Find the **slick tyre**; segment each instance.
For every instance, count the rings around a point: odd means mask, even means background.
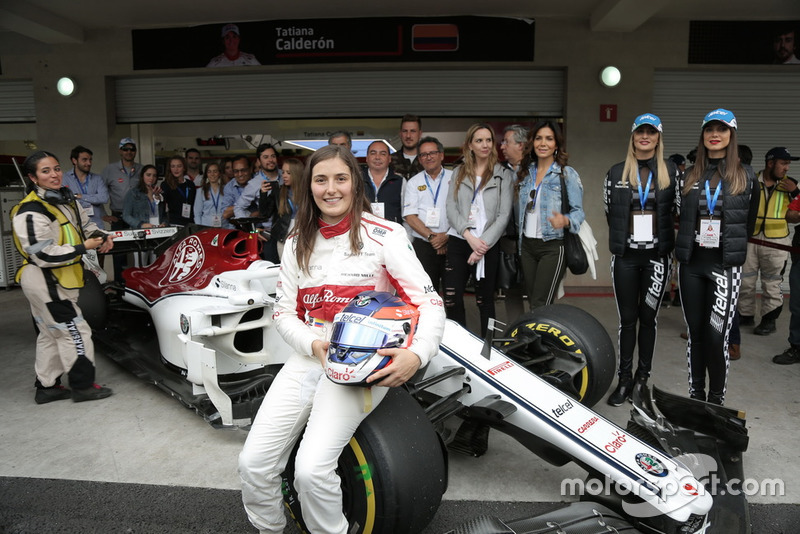
[[[537,362],[536,356],[531,354],[531,345],[509,350],[508,356],[524,365],[541,376],[548,375],[571,376],[565,392],[575,395],[582,404],[591,407],[604,397],[614,378],[616,367],[616,354],[613,344],[604,327],[591,315],[585,311],[569,305],[556,304],[541,307],[521,316],[506,329],[504,337],[516,338],[527,333],[538,334],[546,348],[552,347],[563,351],[575,353],[585,358],[585,365],[579,364],[576,368],[574,360],[561,357],[556,353],[556,357]]]
[[[341,479],[344,512],[350,526],[349,532],[369,534],[413,534],[421,532],[431,520],[439,506],[447,484],[446,458],[443,446],[420,405],[403,389],[393,387],[371,415],[364,420],[340,457],[337,472]],[[284,501],[301,532],[308,532],[302,517],[301,506],[294,485],[294,464],[297,450],[296,446],[282,475]]]

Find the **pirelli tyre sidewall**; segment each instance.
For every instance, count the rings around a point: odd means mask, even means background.
[[[578,392],[579,401],[590,408],[605,396],[614,378],[616,367],[616,354],[613,343],[604,327],[588,312],[570,305],[555,304],[541,307],[521,316],[506,329],[504,337],[516,337],[522,329],[526,329],[540,335],[545,345],[552,346],[568,351],[579,352],[585,356],[587,366],[575,376],[573,384]]]
[[[432,519],[438,508],[447,485],[447,466],[445,449],[421,406],[402,388],[393,388],[370,416],[363,421],[340,457],[337,472],[341,478],[344,512],[350,524],[349,532],[369,534],[415,534],[421,532]],[[294,448],[282,478],[284,501],[301,532],[308,532],[303,521],[301,507],[294,486],[294,464],[297,447]]]

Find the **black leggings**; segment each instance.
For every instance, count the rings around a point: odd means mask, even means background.
[[[707,249],[695,245],[690,262],[679,266],[679,287],[684,317],[689,330],[689,338],[687,349],[689,372],[689,395],[704,397],[706,372],[708,374],[709,394],[724,402],[729,364],[728,337],[739,294],[741,279],[741,266],[723,266],[721,248]]]
[[[446,266],[443,278],[445,310],[448,318],[452,319],[466,328],[466,314],[463,296],[470,273],[475,273],[475,266],[471,266],[467,263],[472,250],[466,240],[455,237],[451,237],[448,242]],[[494,295],[499,257],[499,244],[494,244],[484,256],[485,266],[485,277],[476,282],[475,293],[480,316],[480,330],[481,336],[485,336],[488,325],[488,319],[495,316]]]
[[[632,379],[633,356],[638,336],[639,357],[635,378],[645,381],[650,375],[656,340],[657,317],[669,278],[669,271],[671,264],[671,256],[659,256],[656,249],[643,250],[627,249],[624,256],[613,255],[611,266],[613,286],[620,321],[618,334],[619,356],[618,376],[622,380]],[[637,320],[639,324],[637,337]]]

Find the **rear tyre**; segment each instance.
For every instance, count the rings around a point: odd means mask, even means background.
[[[379,406],[362,423],[340,457],[337,472],[341,479],[344,512],[350,525],[350,532],[380,534],[415,534],[422,531],[434,516],[447,485],[446,456],[439,438],[420,405],[404,389],[392,388]],[[297,449],[296,445],[283,474],[283,492],[286,505],[302,532],[307,532],[294,485],[294,465]]]
[[[521,316],[506,329],[504,337],[517,337],[526,333],[541,335],[544,347],[552,347],[564,351],[577,353],[585,359],[585,365],[575,366],[575,362],[556,357],[537,363],[529,364],[537,358],[531,351],[530,345],[508,351],[507,356],[521,363],[540,376],[568,373],[571,377],[566,392],[575,396],[582,404],[591,407],[604,397],[614,378],[616,367],[616,353],[612,342],[605,329],[592,315],[581,309],[569,305],[556,304],[541,307]]]

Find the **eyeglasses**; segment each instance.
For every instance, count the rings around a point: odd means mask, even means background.
[[[537,192],[537,189],[532,189],[530,192],[530,199],[531,199],[528,203],[526,207],[526,211],[532,212],[535,205]]]
[[[441,153],[441,151],[432,151],[430,152],[420,153],[419,156],[420,159],[425,159],[429,158]]]
[[[135,152],[138,150],[134,147],[124,147],[120,149],[125,152]]]

